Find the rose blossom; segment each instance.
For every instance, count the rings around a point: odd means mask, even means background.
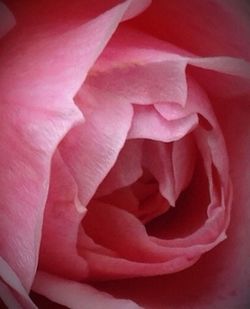
[[[248,204],[249,165],[247,157],[249,146],[250,49],[249,4],[243,1],[149,1],[45,1],[7,1],[0,5],[1,68],[0,177],[1,207],[1,300],[10,308],[39,308],[51,306],[41,295],[56,303],[72,308],[198,308],[246,308],[249,304],[249,243],[247,239],[249,213]]]

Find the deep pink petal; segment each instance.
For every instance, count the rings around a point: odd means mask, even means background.
[[[172,158],[174,179],[175,193],[178,197],[180,193],[185,190],[189,183],[191,179],[193,174],[196,157],[196,151],[194,141],[191,135],[189,135],[180,140],[173,143]]]
[[[159,184],[159,190],[164,198],[167,199],[170,205],[174,206],[176,199],[174,175],[172,160],[172,143],[168,143],[166,144],[162,142],[150,141],[144,141],[144,147],[143,164],[145,168],[149,170],[151,174],[155,177]]]
[[[172,43],[192,52],[204,56],[212,56],[225,55],[250,59],[250,49],[249,45],[250,29],[250,9],[248,1],[220,0],[204,1],[194,0],[190,6],[190,3],[184,0],[172,0],[168,1],[162,0],[157,1],[153,1],[151,7],[131,23],[134,26],[157,37]]]
[[[230,99],[236,96],[242,95],[246,95],[249,93],[250,83],[250,64],[240,59],[236,59],[225,57],[212,57],[210,58],[198,58],[190,59],[190,64],[193,64],[188,69],[192,75],[200,84],[207,92],[210,97],[225,99]]]

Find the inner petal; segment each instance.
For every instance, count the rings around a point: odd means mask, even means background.
[[[134,105],[134,112],[132,124],[130,130],[128,134],[128,139],[135,138],[140,138],[149,139],[166,142],[170,142],[181,138],[191,131],[196,127],[198,123],[198,119],[197,114],[193,113],[182,118],[174,120],[168,120],[163,117],[152,105],[146,106]]]
[[[176,206],[172,208],[166,213],[149,222],[146,226],[148,234],[163,239],[172,239],[186,237],[203,226],[207,218],[207,207],[210,201],[208,185],[208,180],[203,165],[201,157],[196,163],[194,173],[190,184],[187,189],[182,192],[176,202]]]

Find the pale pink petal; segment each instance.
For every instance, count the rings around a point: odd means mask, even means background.
[[[60,151],[65,162],[69,168],[79,188],[79,199],[85,207],[98,187],[115,163],[120,151],[124,145],[131,122],[133,112],[131,104],[117,104],[111,93],[105,96],[97,91],[92,92],[84,86],[77,98],[77,102],[85,115],[86,122],[76,127],[69,133],[60,146]]]
[[[154,106],[157,111],[165,118],[168,120],[175,120],[186,117],[192,113],[189,108],[189,105],[186,104],[185,107],[181,106],[177,103],[169,102],[166,102],[162,103],[155,103]]]
[[[86,81],[89,85],[103,91],[110,93],[117,98],[119,102],[127,103],[146,104],[151,104],[155,102],[168,101],[177,102],[182,105],[185,105],[187,93],[187,88],[185,75],[186,59],[181,60],[173,60],[162,62],[154,62],[143,64],[130,62],[130,63],[121,64],[111,69],[98,71],[93,68]]]
[[[124,299],[114,299],[111,295],[99,291],[89,285],[73,281],[66,280],[59,277],[54,276],[44,272],[37,272],[35,280],[33,286],[33,290],[38,293],[46,297],[55,302],[73,309],[92,308],[98,309],[107,308],[114,309],[118,308],[125,309],[139,309],[140,307],[130,300]]]
[[[4,38],[4,43],[0,55],[2,65],[0,85],[2,98],[0,110],[0,114],[5,116],[1,120],[0,140],[1,148],[1,173],[0,177],[1,193],[1,206],[3,217],[1,224],[1,234],[6,236],[1,239],[2,245],[2,254],[21,279],[25,288],[29,290],[36,270],[42,223],[42,216],[47,195],[51,159],[55,149],[60,141],[76,122],[83,119],[82,114],[74,104],[73,97],[83,81],[88,71],[100,53],[121,19],[130,2],[125,2],[112,8],[89,22],[79,22],[79,16],[66,22],[62,18],[65,12],[63,5],[59,7],[56,16],[56,27],[48,27],[50,5],[40,16],[38,7],[35,2],[31,7],[39,16],[34,15],[30,18],[29,9],[12,2],[21,27],[15,27],[11,33]],[[27,215],[29,219],[27,224]]]
[[[250,63],[242,59],[227,57],[223,56],[225,57],[213,57],[205,58],[207,57],[199,58],[190,58],[188,62],[189,64],[208,70],[214,70],[214,71],[222,73],[239,77],[247,79],[250,79]]]
[[[0,234],[5,236],[1,238],[1,253],[22,280],[23,284],[28,290],[31,284],[37,264],[37,255],[39,247],[41,229],[42,225],[42,215],[47,194],[50,168],[50,160],[55,148],[64,135],[81,116],[75,108],[65,105],[61,107],[61,111],[46,111],[46,107],[40,111],[36,109],[29,108],[21,104],[24,98],[18,97],[20,107],[12,102],[8,106],[8,101],[0,106],[0,113],[5,115],[1,122],[0,141],[1,139],[1,172],[0,176],[1,192],[1,200],[2,218],[0,226]]]
[[[171,142],[177,140],[181,138],[191,131],[196,127],[198,123],[198,119],[197,115],[193,113],[187,116],[180,119],[174,120],[169,121],[161,116],[153,106],[148,106],[134,105],[134,112],[133,121],[130,130],[128,134],[128,139],[134,139],[139,138],[155,140],[165,142]]]
[[[194,56],[194,55],[168,42],[160,40],[148,34],[131,27],[126,26],[126,24],[121,24],[108,43],[100,57],[95,64],[93,71],[108,71],[115,68],[124,68],[127,66],[136,65],[140,65],[142,66],[149,63],[157,63],[167,61],[182,61],[187,57]]]
[[[86,277],[88,270],[88,266],[82,257],[80,257],[77,251],[77,242],[79,229],[84,213],[83,209],[78,200],[78,190],[75,182],[61,158],[58,152],[54,156],[52,162],[52,167],[49,192],[45,210],[41,244],[39,255],[39,269],[54,274],[73,280],[81,280]]]
[[[125,187],[133,183],[141,176],[143,172],[141,164],[142,154],[142,141],[134,140],[128,140],[125,144],[120,153],[116,161],[114,167],[110,171],[107,176],[101,184],[96,193],[95,196],[99,196],[108,194],[115,190],[119,188]]]
[[[36,306],[31,300],[26,290],[23,286],[20,280],[15,273],[8,264],[1,256],[0,259],[0,278],[1,276],[0,285],[0,297],[8,308],[22,308],[33,309],[37,308]]]
[[[1,38],[5,35],[14,27],[16,23],[15,18],[11,12],[5,4],[1,1],[0,4],[0,38]]]
[[[123,17],[123,21],[134,18],[134,17],[142,12],[150,5],[152,0],[143,0],[139,1],[135,0],[129,0],[130,4],[126,12]]]

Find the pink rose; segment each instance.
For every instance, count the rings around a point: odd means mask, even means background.
[[[247,308],[250,304],[250,270],[249,213],[250,89],[250,31],[250,4],[243,0],[184,1],[180,0],[150,0],[62,1],[10,1],[0,4],[1,69],[0,80],[1,97],[0,108],[0,176],[1,232],[0,293],[3,304],[10,308],[54,308],[58,304],[71,308],[233,308]]]

